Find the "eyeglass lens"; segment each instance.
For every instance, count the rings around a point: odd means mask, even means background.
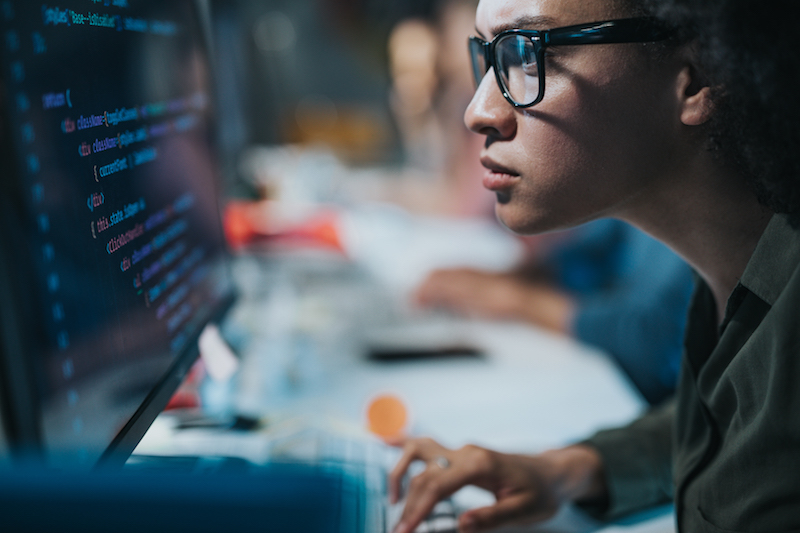
[[[477,87],[488,70],[488,67],[484,53],[484,42],[476,38],[471,38],[469,41],[469,47],[472,64],[473,74],[476,87]]]
[[[494,48],[494,62],[503,85],[503,90],[507,92],[513,101],[520,105],[527,105],[537,100],[539,93],[539,72],[535,48],[529,37],[518,35],[507,35],[496,42]],[[486,62],[483,42],[476,39],[470,41],[473,72],[477,87],[485,75],[489,67]]]
[[[495,50],[496,67],[505,88],[512,100],[521,105],[527,105],[535,101],[539,94],[539,71],[535,48],[530,38],[522,35],[509,35],[502,38],[496,43]]]

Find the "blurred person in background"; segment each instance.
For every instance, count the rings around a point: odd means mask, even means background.
[[[531,251],[526,263],[513,272],[498,273],[471,269],[450,269],[434,271],[417,290],[416,299],[423,306],[446,309],[469,317],[523,321],[579,340],[598,347],[610,354],[649,403],[655,405],[671,397],[677,385],[687,311],[694,284],[691,268],[666,246],[625,222],[607,219],[587,224]]]
[[[399,191],[395,191],[392,199],[412,211],[462,217],[488,216],[493,210],[493,200],[480,185],[482,168],[476,158],[466,155],[479,153],[483,138],[468,130],[463,123],[463,113],[473,93],[473,83],[469,75],[469,58],[462,48],[472,29],[474,12],[478,0],[440,0],[435,8],[433,16],[428,18],[417,17],[401,21],[391,31],[387,48],[391,78],[390,104],[399,131],[407,169],[412,171],[413,179],[405,179]]]

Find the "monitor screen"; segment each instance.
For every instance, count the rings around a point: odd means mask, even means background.
[[[208,56],[196,7],[191,0],[65,0],[54,4],[23,0],[1,0],[0,9],[1,72],[0,153],[3,168],[0,261],[2,369],[6,430],[19,445],[38,448],[51,463],[92,465],[103,459],[124,461],[196,357],[196,340],[202,328],[221,314],[231,300],[232,290],[219,215],[212,101]]]

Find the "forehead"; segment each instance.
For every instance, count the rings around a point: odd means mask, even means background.
[[[625,0],[481,0],[476,13],[476,28],[483,36],[492,36],[502,30],[512,28],[545,29],[587,22],[591,22],[623,17],[626,15]]]

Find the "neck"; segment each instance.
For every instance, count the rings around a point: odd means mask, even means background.
[[[757,244],[773,213],[758,203],[755,195],[742,177],[706,155],[697,165],[649,196],[646,205],[640,204],[619,216],[665,243],[686,260],[708,284],[716,300],[719,323],[723,318],[728,298],[738,283]]]

